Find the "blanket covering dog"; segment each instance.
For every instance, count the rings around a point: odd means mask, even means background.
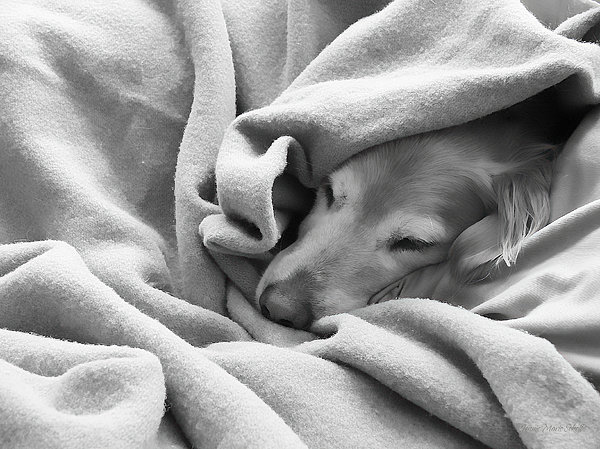
[[[553,222],[529,241],[517,265],[488,281],[462,290],[451,305],[426,299],[400,299],[318,321],[315,335],[289,330],[264,320],[249,304],[262,269],[288,221],[307,208],[307,189],[352,154],[380,142],[461,123],[509,106],[554,85],[563,97],[560,107],[576,109],[600,102],[600,49],[596,43],[600,8],[590,0],[451,0],[287,0],[123,0],[2,0],[0,8],[0,318],[0,448],[271,447],[600,448],[600,304],[600,109],[592,109],[568,142],[558,163],[552,194]]]

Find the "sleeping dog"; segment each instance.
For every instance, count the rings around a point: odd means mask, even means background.
[[[466,124],[385,143],[361,152],[340,166],[324,180],[317,192],[313,208],[300,225],[297,241],[277,255],[267,268],[257,288],[256,299],[264,316],[283,325],[307,330],[313,321],[323,316],[349,311],[380,300],[398,280],[423,267],[446,262],[458,282],[475,282],[483,278],[499,263],[514,264],[524,239],[547,224],[549,217],[549,194],[553,161],[558,146],[554,144],[556,124],[545,100],[538,98]]]

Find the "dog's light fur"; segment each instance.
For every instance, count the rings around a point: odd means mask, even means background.
[[[363,152],[352,158],[332,173],[318,190],[314,207],[301,224],[297,241],[277,255],[265,271],[257,290],[257,301],[266,316],[285,325],[306,329],[314,319],[330,314],[352,310],[365,305],[386,286],[420,268],[447,260],[455,277],[464,282],[473,282],[483,278],[499,262],[514,263],[524,239],[547,223],[549,216],[549,193],[554,145],[544,141],[545,128],[527,115],[502,112],[467,124],[379,145]]]

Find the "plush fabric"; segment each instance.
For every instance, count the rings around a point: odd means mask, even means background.
[[[291,330],[265,320],[252,304],[255,285],[286,225],[311,206],[312,190],[326,174],[350,156],[377,143],[468,121],[511,105],[554,85],[561,95],[560,107],[575,111],[598,103],[600,51],[596,43],[600,10],[593,1],[437,0],[358,1],[142,0],[117,1],[27,0],[0,4],[0,264],[0,448],[272,447],[591,448],[599,447],[600,386],[598,253],[599,203],[598,109],[592,109],[568,142],[558,162],[552,194],[553,222],[528,241],[517,264],[483,283],[459,289],[441,270],[416,272],[409,283],[429,298],[402,298],[318,321],[314,334]]]

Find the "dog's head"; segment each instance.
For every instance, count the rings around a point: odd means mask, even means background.
[[[257,290],[257,300],[264,316],[282,324],[297,328],[308,328],[312,321],[323,316],[352,310],[364,306],[384,287],[418,269],[448,260],[455,276],[466,283],[480,279],[498,260],[513,263],[524,238],[546,224],[549,215],[548,196],[550,182],[552,145],[539,144],[539,136],[504,114],[469,124],[408,138],[374,147],[353,157],[327,177],[318,190],[314,207],[301,224],[296,242],[278,254],[265,271]]]

